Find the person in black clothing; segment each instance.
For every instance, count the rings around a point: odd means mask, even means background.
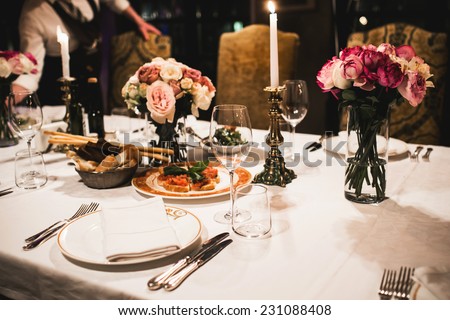
[[[84,84],[90,76],[100,78],[101,56],[100,50],[101,46],[100,21],[100,2],[106,5],[113,11],[119,14],[123,14],[135,23],[144,38],[148,39],[148,32],[160,34],[159,30],[152,25],[145,22],[130,5],[129,0],[25,0],[19,21],[20,46],[21,51],[33,53],[38,62],[38,74],[21,75],[12,85],[12,91],[29,90],[37,91],[42,105],[62,105],[60,85],[58,79],[62,77],[62,69],[60,45],[57,41],[57,25],[69,36],[70,68],[70,76],[76,78],[79,84]]]

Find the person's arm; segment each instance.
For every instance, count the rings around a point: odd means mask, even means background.
[[[158,35],[161,35],[161,33],[157,28],[152,25],[148,23],[139,15],[137,13],[132,7],[130,4],[123,12],[125,16],[136,24],[138,28],[145,40],[148,40],[149,36],[148,37],[148,32],[154,33]]]

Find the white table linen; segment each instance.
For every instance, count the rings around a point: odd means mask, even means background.
[[[378,299],[377,292],[384,268],[397,269],[401,266],[450,266],[450,174],[447,168],[450,161],[450,148],[434,146],[429,162],[411,162],[408,158],[388,163],[388,199],[377,205],[366,205],[349,202],[344,197],[344,167],[342,159],[322,150],[310,153],[301,151],[301,160],[297,164],[287,163],[299,176],[285,188],[270,186],[273,226],[270,237],[258,240],[248,240],[233,234],[230,226],[217,223],[213,218],[215,212],[229,207],[228,194],[212,199],[164,199],[165,204],[182,207],[194,213],[204,224],[204,239],[228,230],[234,242],[172,292],[147,290],[147,280],[165,270],[168,265],[148,264],[115,268],[92,268],[69,261],[60,252],[56,242],[52,240],[31,251],[22,251],[23,240],[28,236],[58,220],[68,217],[83,203],[96,201],[102,204],[119,205],[125,201],[141,201],[143,196],[129,186],[103,190],[90,189],[84,185],[63,154],[45,154],[49,181],[42,189],[31,191],[14,189],[14,193],[0,198],[0,293],[16,299],[323,299]],[[0,185],[12,185],[14,180],[14,152],[25,145],[0,149]],[[317,135],[297,134],[298,146],[303,146],[318,139]],[[264,158],[257,164],[246,168],[253,174],[261,172]],[[255,142],[264,142],[265,131],[255,130]],[[410,150],[414,150],[415,145],[409,145]]]

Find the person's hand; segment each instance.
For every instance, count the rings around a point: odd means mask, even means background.
[[[152,25],[144,21],[144,22],[138,25],[139,30],[145,40],[148,40],[149,38],[148,32],[153,33],[159,35],[161,35],[161,31]]]
[[[10,92],[13,93],[26,91],[30,91],[28,89],[16,84],[12,84],[11,87]],[[6,99],[5,104],[8,105],[8,97],[6,97]],[[15,102],[21,102],[19,101],[15,100],[17,101]],[[17,97],[16,99],[18,99]]]

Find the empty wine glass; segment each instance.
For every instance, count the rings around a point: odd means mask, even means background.
[[[26,188],[35,188],[42,186],[41,177],[42,174],[40,170],[34,170],[34,169],[33,154],[31,147],[31,142],[34,137],[39,131],[42,125],[43,119],[42,109],[37,94],[33,91],[21,91],[19,92],[11,92],[8,98],[8,106],[10,109],[10,115],[8,121],[8,125],[13,132],[21,138],[26,140],[27,143],[29,163],[29,171],[23,174],[21,178],[27,186]]]
[[[247,106],[239,105],[227,104],[229,105],[218,105],[213,108],[210,126],[210,139],[211,149],[218,161],[226,168],[229,173],[230,179],[230,210],[216,213],[214,217],[217,222],[224,223],[231,223],[234,207],[234,197],[235,189],[234,172],[249,153],[252,142],[252,132],[250,118],[248,113]],[[237,219],[247,219],[242,215],[237,214],[233,216]]]
[[[291,138],[292,144],[292,152],[289,154],[291,155],[289,160],[295,160],[295,155],[296,149],[295,136],[296,126],[304,119],[307,113],[309,104],[307,84],[305,80],[285,80],[284,83],[285,90],[283,90],[282,95],[282,101],[281,106],[283,119],[289,124]]]

